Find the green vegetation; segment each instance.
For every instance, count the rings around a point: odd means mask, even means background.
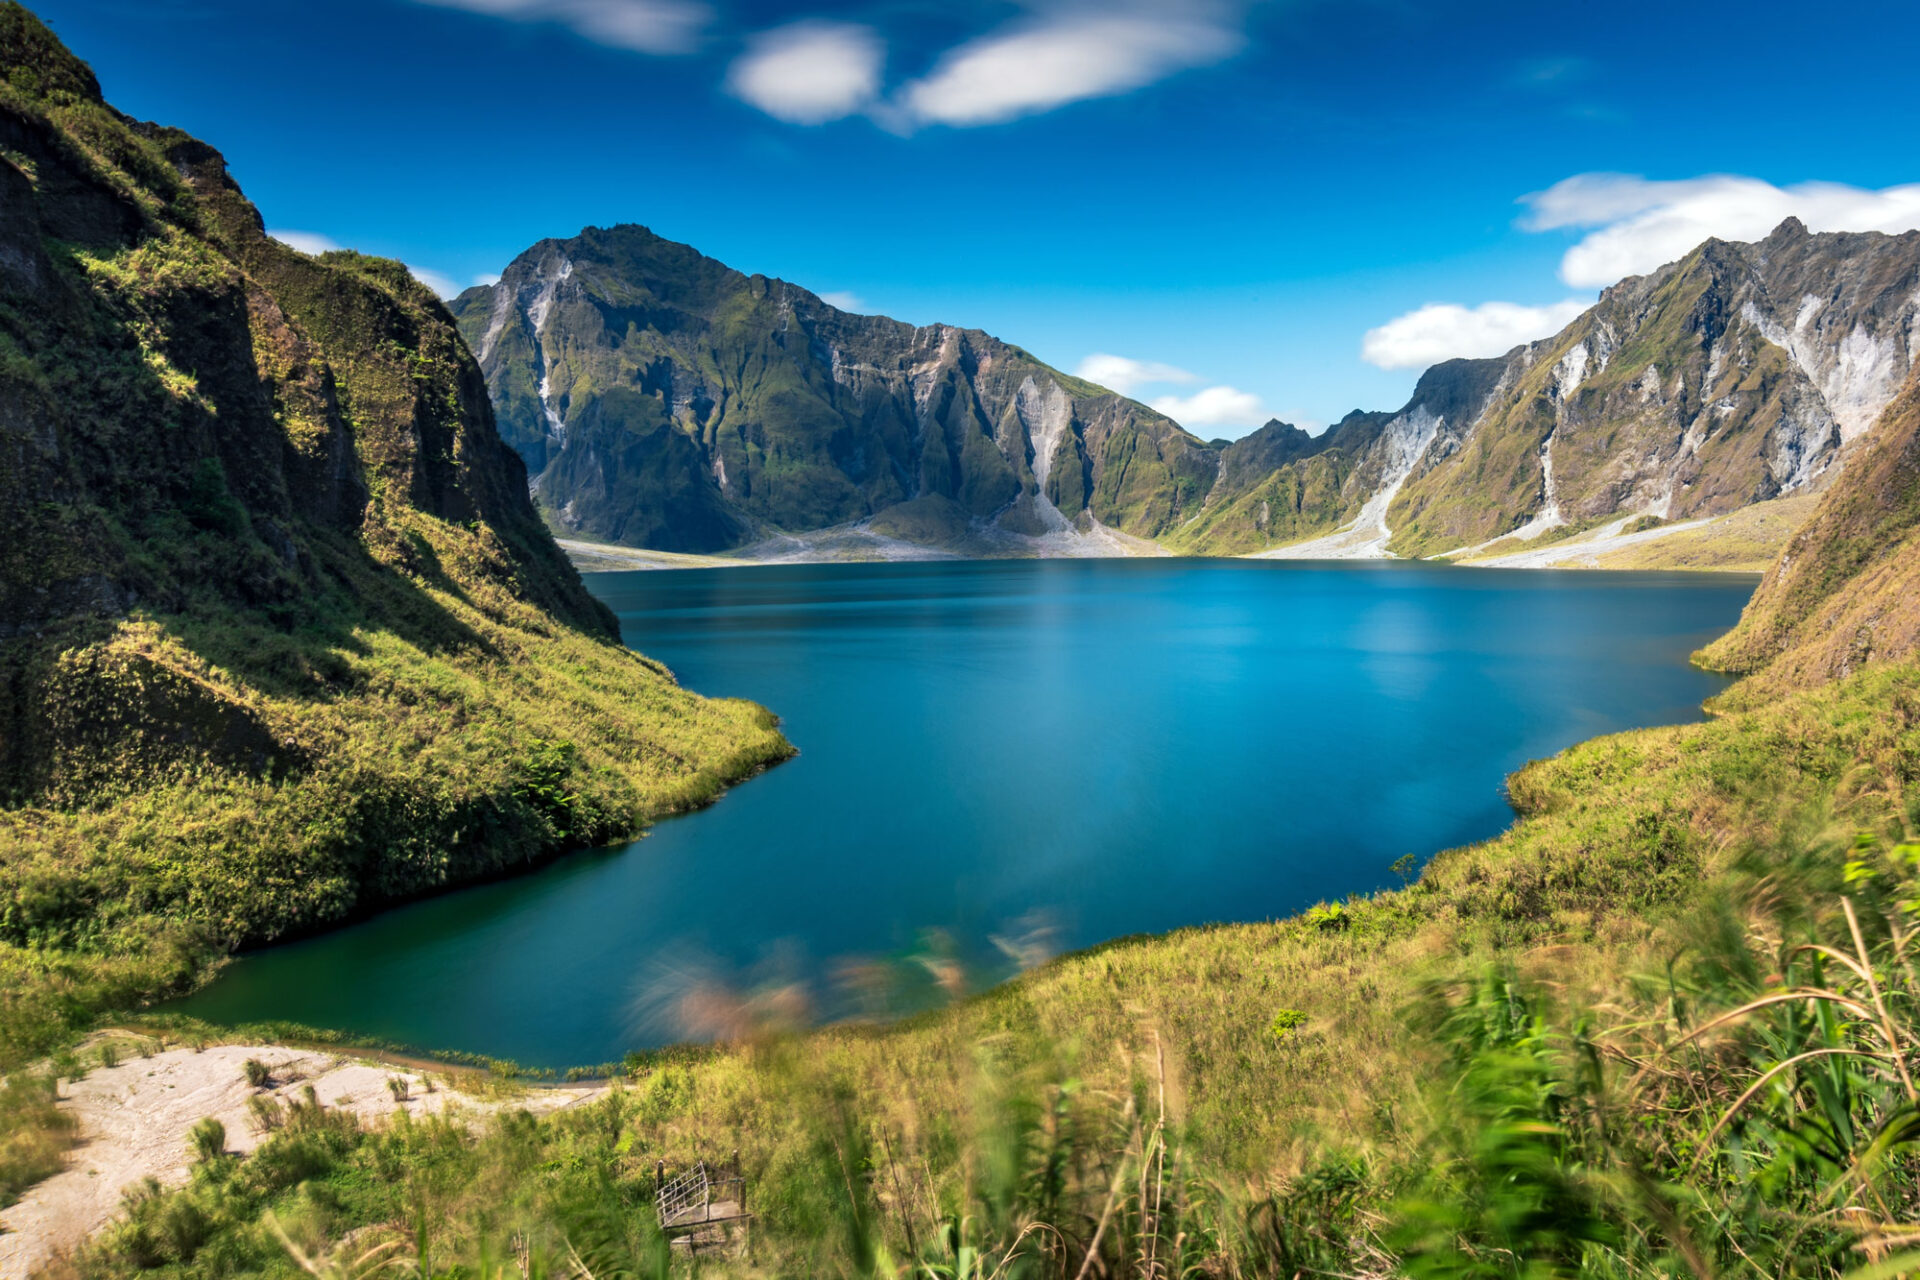
[[[611,1097],[544,1121],[506,1116],[478,1128],[415,1120],[362,1131],[340,1116],[324,1149],[280,1131],[250,1160],[205,1166],[188,1188],[154,1201],[219,1225],[172,1275],[296,1275],[275,1223],[311,1258],[355,1259],[377,1244],[428,1274],[509,1255],[513,1240],[557,1268],[573,1247],[611,1269],[659,1275],[648,1219],[654,1169],[739,1147],[753,1186],[755,1275],[902,1274],[916,1254],[934,1274],[1072,1274],[1093,1243],[1107,1274],[1139,1274],[1143,1255],[1211,1275],[1453,1271],[1518,1248],[1573,1268],[1666,1275],[1690,1247],[1724,1271],[1746,1251],[1784,1275],[1845,1272],[1864,1231],[1821,1215],[1832,1182],[1809,1128],[1827,1115],[1828,1053],[1787,1067],[1716,1135],[1713,1127],[1766,1072],[1802,1052],[1872,1046],[1890,1032],[1853,1011],[1822,1024],[1816,1002],[1782,1002],[1716,1025],[1720,1015],[1803,979],[1862,1003],[1860,976],[1793,947],[1810,940],[1855,953],[1842,896],[1851,897],[1869,950],[1907,937],[1903,904],[1919,896],[1904,835],[1920,812],[1920,668],[1889,666],[1713,723],[1604,738],[1522,771],[1511,786],[1524,817],[1500,840],[1440,856],[1411,888],[1340,903],[1345,929],[1295,920],[1128,940],[1060,960],[1010,986],[894,1029],[840,1028],[800,1035],[746,1015],[737,1045],[636,1058]],[[1845,1062],[1850,1151],[1865,1153],[1906,1097],[1892,1061]],[[1904,1039],[1913,1023],[1898,962],[1869,965]],[[125,1275],[134,1255],[111,1235],[80,1260],[80,1275]],[[1897,1157],[1878,1166],[1876,1193],[1898,1204],[1910,1168]]]
[[[1757,701],[1787,688],[1844,675],[1873,663],[1909,658],[1920,648],[1920,550],[1920,386],[1911,381],[1880,419],[1868,443],[1828,493],[1767,576],[1736,629],[1705,651],[1704,660],[1720,669],[1751,675],[1728,701]]]

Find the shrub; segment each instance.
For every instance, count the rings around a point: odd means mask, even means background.
[[[278,1099],[266,1094],[257,1094],[249,1099],[249,1108],[256,1132],[264,1134],[279,1128],[285,1117],[285,1111]]]
[[[1306,921],[1314,927],[1324,932],[1343,931],[1351,927],[1352,921],[1351,915],[1342,904],[1337,903],[1321,904],[1310,909],[1305,916]]]
[[[189,1148],[193,1155],[202,1162],[211,1161],[225,1154],[226,1131],[224,1125],[216,1118],[208,1117],[196,1122],[189,1134]]]
[[[255,1089],[265,1089],[272,1084],[271,1071],[267,1065],[255,1058],[249,1058],[243,1064],[243,1070],[247,1083]]]

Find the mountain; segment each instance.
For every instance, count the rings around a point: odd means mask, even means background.
[[[1218,473],[1219,453],[1147,407],[1049,368],[1024,351],[977,331],[848,314],[790,283],[741,273],[637,226],[621,226],[537,244],[514,260],[497,285],[469,290],[452,307],[486,374],[503,435],[525,459],[541,504],[555,528],[590,538],[668,551],[719,551],[775,534],[803,534],[872,520],[874,531],[983,552],[1111,546],[1111,531],[1141,539],[1160,537],[1196,510]]]
[[[1792,218],[1758,244],[1708,241],[1679,262],[1620,283],[1559,334],[1496,359],[1449,362],[1427,371],[1408,406],[1382,423],[1380,414],[1355,415],[1315,440],[1275,422],[1225,451],[1220,479],[1196,520],[1173,541],[1180,549],[1220,553],[1437,555],[1493,552],[1639,518],[1651,524],[1697,520],[1823,486],[1898,390],[1920,351],[1920,234],[1812,234]]]
[[[33,1047],[86,1001],[122,1004],[191,977],[200,957],[314,928],[382,903],[525,863],[568,846],[622,837],[653,815],[697,802],[789,749],[760,707],[696,698],[620,642],[616,620],[588,595],[529,502],[524,465],[497,433],[482,376],[443,305],[399,264],[342,252],[311,258],[269,238],[215,150],[177,130],[130,120],[103,102],[95,76],[23,7],[0,5],[0,522],[0,858],[0,1064]]]
[[[1493,359],[1450,361],[1428,370],[1399,412],[1356,412],[1317,437],[1276,420],[1238,442],[1205,444],[1146,407],[1046,367],[1024,351],[977,332],[846,314],[795,285],[745,275],[632,225],[539,244],[515,260],[498,285],[467,291],[452,308],[480,358],[505,436],[527,462],[539,503],[554,528],[588,538],[668,551],[719,551],[782,535],[804,552],[809,535],[836,528],[981,554],[1055,554],[1150,549],[1114,533],[1197,554],[1480,556],[1542,548],[1564,539],[1681,526],[1823,487],[1900,385],[1920,348],[1920,234],[1811,234],[1791,219],[1758,244],[1708,241],[1679,262],[1615,286],[1560,334]]]

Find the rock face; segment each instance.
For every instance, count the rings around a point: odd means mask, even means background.
[[[1824,485],[1898,391],[1920,352],[1920,234],[1811,234],[1791,219],[1758,244],[1707,242],[1680,262],[1609,288],[1597,305],[1559,334],[1492,360],[1456,361],[1430,369],[1407,407],[1381,425],[1382,414],[1356,414],[1316,440],[1276,422],[1229,448],[1202,513],[1176,540],[1185,549],[1215,552],[1426,556],[1531,541],[1549,533],[1637,517],[1674,521],[1715,515]]]
[[[738,546],[772,533],[805,533],[886,516],[919,538],[980,551],[1067,550],[1112,529],[1141,538],[1159,537],[1196,511],[1219,471],[1219,454],[1152,409],[1049,368],[1025,352],[977,331],[848,314],[794,285],[734,270],[635,225],[537,244],[511,264],[499,284],[463,293],[453,309],[486,374],[503,435],[525,458],[537,498],[556,528],[608,541],[669,551],[710,551]]]

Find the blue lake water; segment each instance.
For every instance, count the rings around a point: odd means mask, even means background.
[[[775,979],[807,985],[821,1016],[846,1014],[860,999],[834,980],[854,958],[893,958],[892,973],[928,972],[908,957],[952,953],[979,983],[1009,968],[996,936],[1072,948],[1131,933],[1290,915],[1317,901],[1391,884],[1390,863],[1494,835],[1511,820],[1501,781],[1523,762],[1617,729],[1692,720],[1723,681],[1688,667],[1687,654],[1734,623],[1755,579],[1698,575],[1466,570],[1439,565],[1142,560],[817,565],[589,575],[589,586],[620,615],[628,643],[668,663],[693,690],[756,699],[778,712],[800,756],[625,848],[574,855],[538,873],[397,909],[358,926],[243,957],[179,1009],[216,1022],[285,1018],[434,1049],[458,1049],[548,1066],[605,1062],[684,1033],[664,1011],[699,973],[741,989]]]

